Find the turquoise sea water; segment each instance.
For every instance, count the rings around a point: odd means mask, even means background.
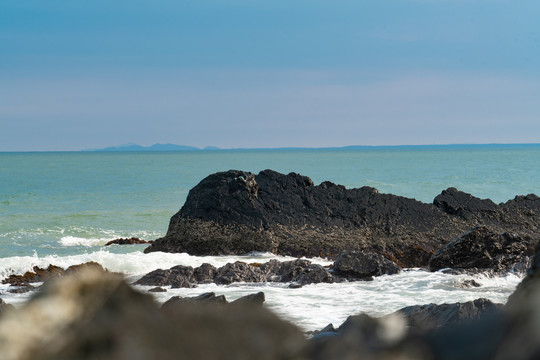
[[[350,187],[373,186],[380,191],[410,197],[429,203],[445,188],[452,186],[482,198],[490,198],[496,202],[502,202],[521,194],[540,193],[540,146],[509,145],[503,146],[392,147],[356,149],[276,150],[251,150],[119,153],[95,152],[23,153],[0,153],[0,257],[39,255],[70,255],[99,249],[106,241],[119,237],[136,236],[145,239],[154,239],[166,233],[169,219],[182,205],[190,189],[211,172],[238,169],[256,172],[270,168],[284,173],[295,172],[311,177],[316,184],[327,180]],[[130,250],[115,248],[109,251],[125,252]]]
[[[372,186],[383,192],[410,197],[429,203],[444,189],[453,186],[479,197],[502,202],[521,194],[540,193],[540,145],[515,145],[509,146],[390,147],[386,148],[299,150],[254,150],[118,153],[95,152],[51,153],[0,153],[0,281],[11,274],[22,274],[35,266],[46,267],[50,264],[65,267],[95,260],[108,270],[124,273],[129,283],[148,272],[159,268],[166,269],[176,265],[198,266],[205,262],[218,266],[239,260],[247,262],[265,262],[272,258],[287,260],[272,254],[250,254],[246,256],[217,256],[199,257],[186,254],[143,253],[144,245],[103,247],[106,242],[115,238],[136,236],[145,239],[155,239],[165,234],[170,217],[180,209],[190,189],[206,176],[217,171],[236,169],[258,172],[268,168],[285,173],[296,172],[311,177],[316,184],[328,180],[349,187]],[[482,287],[465,289],[459,285],[471,276],[428,272],[420,269],[410,269],[396,275],[377,277],[374,281],[308,285],[298,289],[289,289],[287,284],[234,284],[223,286],[208,284],[191,289],[169,289],[163,293],[152,293],[161,303],[172,296],[196,296],[210,290],[231,300],[250,293],[264,291],[266,295],[265,305],[282,317],[307,330],[319,329],[331,322],[338,326],[351,314],[363,312],[376,316],[388,314],[408,305],[470,301],[481,297],[504,303],[520,281],[520,274],[511,274],[501,277],[472,276]],[[9,285],[0,283],[0,299],[20,306],[30,295],[11,293]],[[327,259],[311,259],[322,264],[330,264]],[[149,289],[139,286],[141,292]]]

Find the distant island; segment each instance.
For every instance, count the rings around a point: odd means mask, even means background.
[[[239,151],[246,150],[314,150],[319,149],[323,150],[336,149],[348,150],[365,149],[423,149],[450,148],[501,148],[536,147],[540,147],[540,143],[525,143],[503,144],[498,143],[486,144],[444,144],[422,145],[353,145],[338,147],[285,147],[263,148],[220,148],[213,146],[209,146],[202,148],[193,146],[170,144],[158,144],[160,143],[149,146],[143,146],[136,144],[128,144],[124,145],[107,147],[102,149],[96,149],[82,150],[85,151],[110,152],[161,152],[188,151],[231,150],[235,150]]]
[[[151,152],[168,151],[189,151],[212,150],[219,150],[219,148],[210,146],[201,149],[197,147],[191,146],[171,144],[158,144],[160,143],[149,146],[143,146],[135,144],[128,144],[126,145],[114,146],[101,149],[84,150],[87,151],[94,151],[117,152],[136,152],[147,151]]]

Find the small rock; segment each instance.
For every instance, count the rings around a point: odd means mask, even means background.
[[[113,240],[110,241],[105,244],[105,246],[116,245],[121,245],[140,244],[147,244],[150,242],[134,237],[130,238],[121,238]]]
[[[150,292],[167,292],[167,290],[161,287],[154,287],[154,288],[147,290]]]

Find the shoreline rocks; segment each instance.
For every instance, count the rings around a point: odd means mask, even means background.
[[[326,257],[334,259],[343,251],[375,252],[403,267],[426,267],[432,254],[454,238],[479,225],[486,225],[496,232],[515,232],[523,236],[529,236],[534,243],[538,241],[540,225],[540,199],[535,195],[519,196],[505,203],[496,204],[489,200],[482,200],[451,187],[436,197],[433,204],[422,203],[416,200],[389,194],[380,194],[376,189],[368,187],[352,189],[326,181],[317,186],[307,177],[294,173],[286,175],[270,170],[262,171],[258,174],[234,170],[209,175],[191,190],[182,208],[171,219],[166,235],[149,246],[145,251],[186,252],[193,255],[221,255],[243,254],[256,251],[299,257]]]
[[[237,282],[257,283],[262,282],[292,282],[301,286],[308,284],[325,282],[329,283],[339,281],[321,265],[313,264],[307,260],[298,259],[290,261],[281,262],[274,260],[261,264],[249,264],[242,262],[228,263],[218,269],[206,263],[196,268],[181,266],[176,266],[166,270],[158,269],[145,275],[133,284],[138,285],[163,286],[170,285],[173,289],[182,287],[189,288],[195,287],[199,284],[212,283],[219,285],[226,285]]]
[[[196,268],[178,265],[166,270],[160,269],[155,270],[145,275],[133,284],[137,285],[160,286],[171,286],[171,288],[192,288],[200,284],[214,283],[218,285],[226,285],[238,282],[254,283],[265,282],[271,282],[292,283],[290,288],[299,287],[307,284],[340,282],[346,280],[372,280],[373,276],[398,273],[401,269],[394,263],[377,254],[356,252],[352,253],[343,252],[338,258],[331,269],[327,270],[323,266],[311,263],[309,260],[301,259],[281,262],[276,260],[271,260],[262,264],[257,263],[249,264],[242,262],[228,263],[218,269],[210,264],[206,263]]]
[[[469,360],[536,359],[540,351],[540,311],[537,305],[540,298],[540,247],[536,253],[528,275],[518,287],[505,307],[483,299],[463,303],[411,306],[381,318],[374,318],[364,314],[350,316],[336,329],[331,323],[308,340],[298,329],[261,306],[264,299],[264,293],[252,294],[228,304],[224,297],[207,292],[194,298],[172,298],[168,305],[159,308],[151,296],[140,293],[129,286],[121,276],[90,268],[83,269],[47,282],[39,293],[21,307],[0,313],[0,347],[5,360],[100,358],[104,359],[156,358],[173,360],[178,358],[245,359],[253,358],[310,360],[329,359],[370,359]]]

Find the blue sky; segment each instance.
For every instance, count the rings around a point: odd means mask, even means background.
[[[273,1],[237,0],[72,1],[0,0],[0,151],[39,150],[75,150],[131,143],[172,143],[196,146],[251,147],[377,145],[416,144],[540,142],[540,1],[498,0]]]

